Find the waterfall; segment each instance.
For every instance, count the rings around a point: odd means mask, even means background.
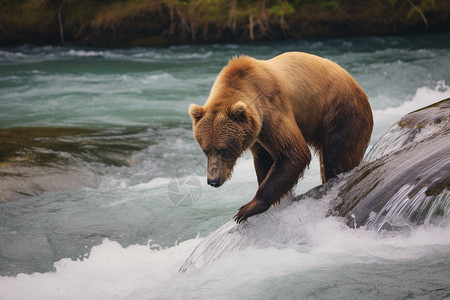
[[[346,216],[349,220],[347,224],[351,226],[364,226],[369,230],[398,229],[420,225],[445,225],[450,217],[450,197],[449,193],[450,181],[450,98],[406,115],[390,128],[386,134],[376,143],[367,156],[364,163],[351,177],[340,193],[340,202],[336,206],[337,215]]]
[[[408,194],[416,187],[412,186],[406,185],[399,189],[397,193],[393,196],[379,212],[370,214],[368,222],[364,226],[368,229],[378,231],[385,229],[390,230],[397,229],[410,228],[414,225],[436,225],[443,226],[447,225],[450,215],[450,192],[447,190],[436,196],[425,196],[426,188],[423,188],[411,198]]]

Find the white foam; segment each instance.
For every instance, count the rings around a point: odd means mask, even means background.
[[[419,87],[410,101],[403,102],[400,106],[379,110],[374,110],[373,112],[376,131],[372,136],[372,142],[378,140],[394,122],[398,121],[403,115],[432,104],[436,102],[450,97],[450,87],[446,85],[445,80],[439,80],[434,88],[426,87]]]
[[[200,240],[192,239],[174,247],[162,250],[152,250],[151,245],[143,246],[137,245],[124,248],[116,242],[106,240],[100,245],[93,248],[88,259],[81,261],[74,261],[70,259],[63,259],[55,264],[56,271],[43,274],[35,273],[30,275],[20,274],[16,277],[0,277],[0,299],[43,299],[121,299],[140,289],[155,290],[163,284],[167,283],[173,275],[177,273],[178,268],[188,254]]]
[[[158,188],[165,187],[170,183],[171,179],[172,178],[155,178],[146,183],[141,183],[131,187],[134,189],[143,190],[149,189],[153,189]]]
[[[377,233],[360,229],[351,229],[334,217],[324,218],[328,202],[334,197],[333,193],[321,201],[306,199],[294,204],[272,208],[268,213],[255,217],[244,226],[243,234],[253,237],[265,237],[265,242],[261,244],[245,245],[236,251],[223,255],[218,259],[197,269],[191,269],[184,273],[177,272],[185,260],[202,239],[192,239],[162,250],[158,245],[136,245],[124,248],[116,242],[106,240],[100,245],[94,247],[88,257],[82,261],[63,259],[55,264],[56,271],[43,274],[19,275],[15,277],[0,277],[0,299],[131,299],[230,298],[249,297],[255,299],[264,295],[262,288],[274,279],[293,276],[298,279],[303,278],[308,282],[310,273],[329,269],[318,279],[322,282],[337,276],[352,276],[351,273],[343,274],[342,269],[351,266],[365,265],[370,275],[371,264],[388,264],[392,262],[407,261],[411,266],[417,261],[437,254],[450,255],[450,227],[420,227],[408,233]],[[307,292],[309,287],[305,286],[302,292]],[[377,278],[384,277],[378,273]]]
[[[133,57],[138,58],[144,58],[154,60],[171,60],[175,59],[179,60],[198,59],[204,59],[208,58],[213,55],[213,51],[208,51],[201,53],[202,52],[197,53],[193,52],[194,53],[189,53],[184,52],[176,53],[175,51],[183,46],[177,47],[171,47],[171,51],[167,52],[162,52],[150,51],[137,53],[133,54]]]
[[[24,58],[29,56],[21,52],[15,52],[0,50],[0,57],[13,58],[13,59],[20,58]]]
[[[114,58],[118,58],[123,57],[117,53],[113,53],[109,51],[105,51],[81,50],[76,50],[72,49],[67,52],[68,57],[69,56],[80,57],[99,57]]]

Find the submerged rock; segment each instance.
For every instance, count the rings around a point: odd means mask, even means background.
[[[99,177],[107,166],[113,165],[118,166],[129,165],[131,152],[146,148],[151,142],[132,137],[135,132],[111,131],[106,131],[78,128],[54,127],[25,127],[19,128],[0,129],[0,202],[6,202],[39,195],[46,192],[68,191],[86,187],[96,187],[99,183]]]

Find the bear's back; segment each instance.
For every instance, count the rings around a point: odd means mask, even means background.
[[[278,73],[277,77],[282,79],[281,81],[286,85],[287,91],[291,92],[293,97],[296,95],[303,100],[311,98],[322,97],[329,92],[326,90],[336,84],[344,85],[356,83],[352,77],[341,67],[337,64],[325,58],[314,55],[301,52],[287,52],[264,62],[274,71]],[[340,89],[349,88],[346,86],[341,86]]]
[[[325,114],[330,107],[335,107],[341,101],[346,103],[340,103],[347,106],[349,101],[359,102],[361,101],[368,102],[367,96],[349,73],[337,64],[327,59],[314,55],[301,52],[287,52],[266,61],[260,61],[265,67],[272,71],[283,87],[286,99],[289,99],[294,116],[306,139],[308,139],[317,134],[316,130],[321,127],[320,121],[324,119]]]

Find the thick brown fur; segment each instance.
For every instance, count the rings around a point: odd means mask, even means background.
[[[253,156],[259,187],[253,200],[241,207],[235,218],[238,223],[251,216],[265,211],[272,205],[278,203],[283,196],[290,192],[310,162],[311,156],[308,145],[312,147],[319,155],[323,182],[343,172],[347,172],[359,164],[363,157],[371,136],[373,125],[372,113],[367,96],[354,79],[340,66],[326,59],[305,53],[288,52],[268,60],[259,60],[245,56],[235,57],[223,68],[212,87],[210,95],[204,106],[193,104],[188,108],[193,121],[194,136],[208,158],[207,178],[210,185],[218,187],[230,178],[236,160],[245,150],[250,149]]]

